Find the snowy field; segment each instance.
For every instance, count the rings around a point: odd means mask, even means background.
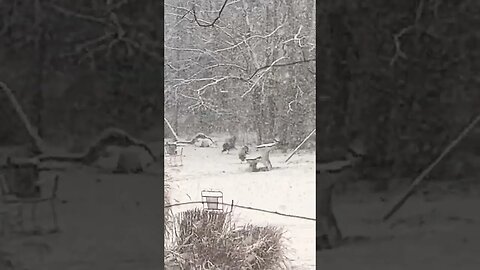
[[[390,209],[398,195],[406,190],[406,186],[398,187],[387,194],[375,193],[367,190],[364,183],[360,188],[353,189],[346,193],[336,197],[333,204],[340,228],[346,237],[356,238],[360,236],[364,240],[354,241],[332,250],[323,250],[317,254],[317,261],[318,269],[341,270],[345,269],[368,270],[423,270],[427,269],[446,270],[472,270],[479,269],[480,261],[479,253],[480,249],[480,216],[478,208],[480,204],[480,184],[476,178],[468,181],[454,181],[439,183],[426,182],[405,204],[391,219],[384,223],[378,221]],[[379,197],[385,197],[387,201],[382,201]]]
[[[234,217],[239,223],[272,224],[284,227],[287,232],[293,269],[314,269],[317,256],[319,269],[340,270],[345,269],[368,270],[401,269],[476,270],[480,264],[480,231],[479,227],[480,183],[477,178],[465,182],[460,180],[447,183],[426,184],[387,223],[379,223],[379,219],[391,206],[394,193],[404,191],[406,187],[396,187],[392,194],[373,193],[363,184],[349,187],[346,192],[336,196],[333,203],[340,227],[345,237],[363,236],[363,240],[349,243],[336,249],[322,251],[315,255],[314,246],[315,222],[234,208]],[[163,189],[162,178],[151,174],[131,175],[99,174],[95,171],[82,169],[62,172],[58,198],[66,203],[58,204],[59,220],[62,231],[58,234],[38,236],[9,235],[5,237],[0,236],[0,252],[12,253],[15,260],[29,270],[131,270],[153,270],[162,269],[163,261],[159,253],[163,217],[159,208],[163,203],[160,195]],[[241,164],[234,150],[229,154],[221,154],[219,148],[205,148],[185,147],[183,166],[166,168],[172,178],[172,203],[202,200],[199,193],[204,189],[217,189],[223,191],[225,203],[233,200],[236,204],[309,217],[315,217],[315,195],[314,154],[303,152],[294,156],[288,164],[283,163],[287,154],[272,152],[273,171],[250,173],[246,163]],[[40,206],[38,216],[45,218],[41,223],[46,229],[50,225],[49,214],[45,206]],[[173,208],[177,212],[193,206],[189,206]],[[41,178],[51,179],[51,175],[45,174]]]
[[[183,152],[183,166],[173,167],[165,166],[166,172],[173,178],[170,183],[172,203],[194,201],[201,201],[201,191],[210,189],[223,191],[225,203],[229,203],[233,200],[238,205],[254,207],[283,213],[315,218],[315,152],[308,153],[300,151],[286,165],[284,161],[288,155],[272,150],[271,159],[273,167],[272,171],[250,172],[248,164],[240,162],[236,150],[232,150],[229,154],[221,153],[221,148],[203,148],[191,146],[185,146]],[[276,225],[285,229],[292,269],[315,269],[315,221],[299,219],[238,208],[234,208],[233,215],[234,222],[239,225],[247,223],[258,225]],[[175,212],[203,206],[201,204],[175,207],[171,210]]]
[[[71,170],[61,173],[58,195],[59,199],[65,203],[58,203],[58,215],[61,232],[56,234],[33,236],[20,235],[11,233],[6,236],[0,236],[0,251],[7,252],[13,254],[14,262],[19,267],[13,269],[44,270],[154,270],[162,269],[163,261],[160,254],[163,218],[160,208],[163,203],[161,196],[163,187],[161,170],[156,177],[152,174],[136,175],[101,174],[94,170],[84,168],[80,170]],[[40,205],[37,216],[41,219],[38,223],[45,229],[52,228],[48,205]],[[51,174],[45,173],[40,177],[47,180],[52,178]],[[24,213],[27,218],[30,211],[28,207]]]

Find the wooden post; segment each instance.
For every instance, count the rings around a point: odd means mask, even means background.
[[[45,145],[43,140],[39,136],[37,131],[32,125],[28,118],[24,112],[21,106],[18,102],[12,91],[5,83],[1,82],[0,83],[0,87],[6,94],[14,108],[27,130],[29,134],[33,140],[37,148],[41,153],[45,153]]]
[[[451,151],[467,134],[471,131],[480,120],[480,113],[459,135],[454,139],[434,161],[425,169],[422,172],[412,183],[406,192],[402,195],[398,201],[391,209],[383,218],[383,221],[387,221],[407,200],[413,193],[414,190],[418,185],[431,170]]]
[[[298,145],[288,157],[285,161],[286,164],[289,160],[300,148],[316,131],[316,127],[302,142]]]
[[[173,134],[177,142],[179,139],[177,135],[170,124],[168,120],[164,117],[164,121],[168,124],[167,125]]]

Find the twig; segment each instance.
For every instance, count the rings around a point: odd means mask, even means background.
[[[417,28],[418,26],[419,28],[419,23],[423,12],[424,6],[424,0],[420,0],[420,1],[416,9],[415,15],[415,19],[414,24],[409,26],[402,29],[396,34],[393,37],[395,45],[395,53],[393,57],[391,58],[390,65],[393,66],[398,59],[398,58],[402,58],[406,59],[408,57],[407,56],[403,51],[401,47],[401,40],[400,42],[401,37],[412,30]]]
[[[475,118],[444,150],[426,169],[422,171],[422,172],[412,183],[408,189],[395,205],[392,208],[383,218],[383,221],[387,221],[406,201],[413,193],[414,190],[418,185],[431,170],[451,151],[467,134],[471,131],[480,120],[480,114]]]
[[[261,67],[256,70],[249,78],[250,79],[254,77],[258,72],[264,69],[270,68],[273,67],[282,67],[294,65],[305,63],[312,62],[316,61],[316,59],[307,59],[303,60],[286,63],[276,64],[273,64]]]
[[[393,36],[394,41],[395,45],[395,53],[390,62],[390,65],[393,66],[397,60],[398,58],[402,58],[406,59],[408,57],[407,56],[403,51],[401,47],[401,42],[400,40],[402,36],[406,34],[410,31],[416,27],[413,25],[409,26],[404,28],[394,35]]]
[[[240,42],[229,47],[224,48],[215,50],[216,53],[224,51],[233,49],[241,45],[242,44],[246,44],[247,42],[248,41],[254,38],[266,39],[267,38],[271,36],[281,28],[284,26],[282,25],[281,25],[276,28],[270,33],[262,36],[263,35],[254,35],[246,38]]]

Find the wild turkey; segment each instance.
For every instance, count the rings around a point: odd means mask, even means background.
[[[235,145],[236,141],[236,136],[234,136],[232,137],[227,139],[225,143],[223,144],[222,149],[222,153],[227,152],[227,153],[232,149],[236,149]]]
[[[249,151],[249,150],[248,146],[244,146],[240,148],[239,155],[238,153],[239,158],[242,162],[245,161],[247,155]]]
[[[342,235],[337,223],[335,216],[332,210],[332,200],[334,185],[340,181],[351,177],[353,167],[364,159],[366,151],[361,141],[355,140],[348,149],[346,156],[343,160],[338,160],[325,163],[317,164],[316,170],[317,178],[317,209],[318,213],[317,220],[317,239],[316,237],[317,250],[329,249],[339,244],[342,239]]]

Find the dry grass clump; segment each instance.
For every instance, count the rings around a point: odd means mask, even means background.
[[[164,239],[168,238],[171,234],[172,229],[173,225],[173,217],[172,212],[170,208],[164,208]],[[169,184],[165,182],[164,185],[164,205],[166,205],[170,204],[170,188]],[[164,174],[164,178],[166,180],[171,178],[166,174]],[[167,242],[166,240],[165,243]]]
[[[166,250],[167,257],[166,269],[201,269],[224,270],[232,269],[241,270],[247,269],[258,270],[287,269],[286,247],[283,242],[283,231],[279,228],[272,226],[261,227],[253,225],[247,225],[237,229],[231,220],[229,213],[219,212],[211,212],[195,209],[183,212],[175,216],[175,239],[171,250]]]

